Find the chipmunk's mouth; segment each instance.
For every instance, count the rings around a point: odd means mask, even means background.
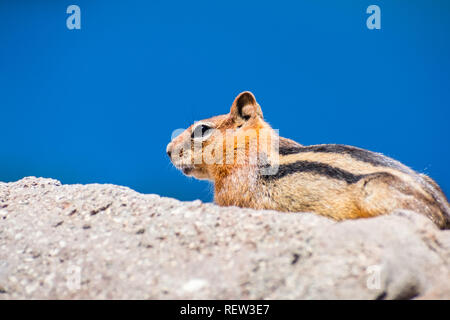
[[[206,170],[203,169],[189,164],[174,164],[175,166],[178,170],[182,171],[183,174],[187,176],[194,177],[201,180],[211,180],[211,178]]]
[[[182,164],[180,165],[175,165],[175,167],[179,170],[183,172],[183,174],[188,175],[189,175],[194,171],[194,167],[190,165]]]
[[[185,166],[181,168],[180,168],[182,172],[186,175],[189,175],[194,169],[194,168],[189,166]]]

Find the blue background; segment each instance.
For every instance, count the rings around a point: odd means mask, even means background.
[[[185,200],[198,199],[212,201],[212,190],[208,183],[186,178],[169,163],[165,150],[174,129],[188,127],[193,121],[228,112],[235,95],[244,90],[252,90],[261,104],[266,120],[283,135],[304,144],[337,143],[353,145],[383,153],[433,177],[449,194],[450,190],[449,106],[450,101],[450,1],[275,1],[102,1],[98,0],[50,1],[0,0],[0,181],[13,181],[29,175],[52,177],[67,183],[111,183],[128,186],[143,193],[156,193]],[[74,3],[81,7],[82,30],[66,29],[66,7]],[[381,7],[381,30],[368,30],[366,8],[373,3]]]

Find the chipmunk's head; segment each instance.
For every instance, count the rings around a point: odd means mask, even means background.
[[[264,120],[262,111],[253,94],[247,91],[238,95],[235,99],[228,114],[217,116],[196,122],[169,143],[166,150],[173,164],[186,175],[193,176],[199,179],[215,180],[218,175],[224,175],[228,171],[237,166],[248,165],[251,147],[259,145],[259,138],[262,129],[266,129],[270,133],[274,132]]]

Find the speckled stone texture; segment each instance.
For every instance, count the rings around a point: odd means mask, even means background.
[[[337,222],[309,213],[292,214],[217,206],[200,202],[183,202],[154,195],[140,194],[128,188],[112,185],[62,185],[58,180],[29,177],[13,183],[0,183],[0,299],[408,299],[413,298],[450,299],[450,231],[442,231],[420,214],[403,211],[386,216],[369,219]]]

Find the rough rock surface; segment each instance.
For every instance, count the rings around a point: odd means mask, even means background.
[[[440,231],[426,218],[416,213],[403,211],[377,218],[342,222],[338,223],[310,213],[287,214],[230,207],[224,208],[198,201],[184,202],[158,196],[140,194],[128,188],[111,185],[62,185],[57,180],[29,177],[13,183],[0,183],[0,299],[30,298],[87,299],[174,299],[367,299],[450,298],[450,231]]]

